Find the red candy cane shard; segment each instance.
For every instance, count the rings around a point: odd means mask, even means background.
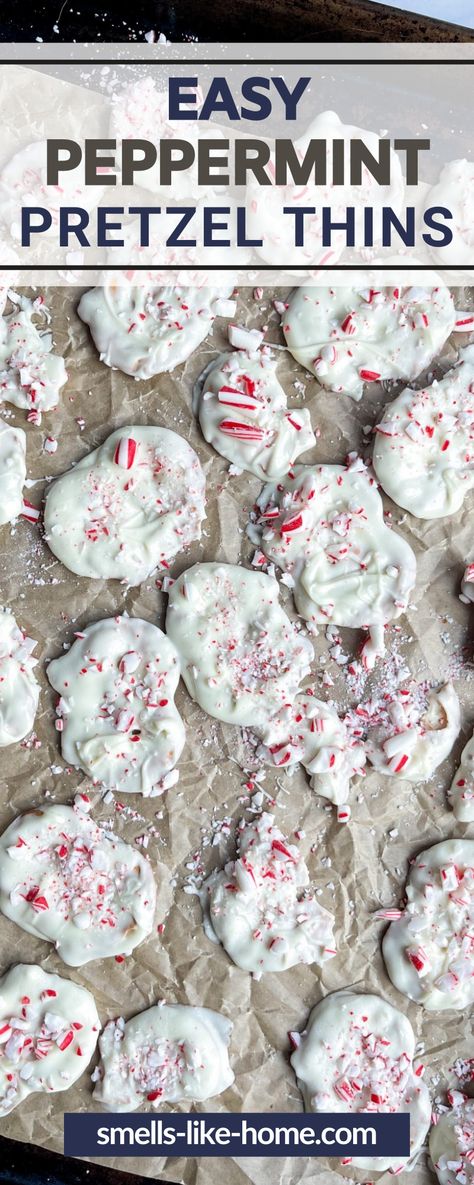
[[[22,503],[22,507],[21,516],[29,521],[34,523],[38,521],[40,517],[40,510],[32,505],[28,500],[24,499]]]
[[[224,420],[219,424],[219,430],[224,434],[231,437],[244,440],[261,441],[264,436],[264,430],[254,425],[250,425],[243,422]]]
[[[137,448],[137,442],[132,438],[121,437],[115,449],[113,461],[116,465],[127,470],[131,469],[135,460]]]
[[[380,373],[363,368],[359,372],[360,377],[363,381],[368,382],[374,382],[379,381],[381,377]]]

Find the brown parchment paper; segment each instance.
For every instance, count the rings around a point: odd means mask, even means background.
[[[454,519],[429,522],[416,521],[385,499],[396,526],[417,551],[418,576],[412,604],[398,631],[388,629],[387,642],[406,658],[413,675],[438,681],[453,673],[463,708],[463,729],[451,755],[428,784],[418,786],[369,773],[352,792],[353,821],[344,827],[337,824],[333,808],[310,791],[304,771],[291,776],[268,772],[262,785],[276,798],[275,816],[284,833],[303,830],[301,844],[322,903],[335,912],[338,955],[325,966],[321,981],[313,967],[299,967],[255,982],[204,936],[198,898],[184,891],[189,865],[200,849],[206,871],[233,853],[232,832],[224,838],[212,820],[238,819],[249,799],[237,758],[243,754],[239,731],[210,720],[180,685],[177,700],[188,734],[177,786],[161,799],[117,795],[107,807],[93,790],[94,818],[113,820],[118,833],[130,841],[145,833],[158,887],[157,923],[166,924],[121,964],[112,959],[94,962],[81,969],[67,969],[49,945],[0,917],[1,973],[16,961],[36,962],[91,989],[103,1021],[120,1013],[128,1017],[161,999],[218,1008],[235,1023],[230,1054],[236,1082],[224,1095],[209,1101],[206,1109],[302,1111],[302,1102],[289,1062],[288,1030],[303,1028],[311,1007],[327,992],[348,986],[381,994],[409,1016],[419,1040],[433,1099],[455,1081],[454,1060],[474,1054],[469,1017],[455,1012],[429,1014],[397,992],[386,975],[379,950],[384,924],[371,916],[382,905],[397,904],[402,894],[408,861],[420,848],[454,835],[474,834],[474,829],[456,823],[446,804],[446,793],[461,750],[473,727],[472,610],[460,603],[457,592],[465,562],[473,557],[472,499]],[[29,500],[40,506],[46,480],[60,474],[122,424],[157,423],[182,433],[196,449],[206,472],[208,505],[202,540],[175,561],[172,576],[198,560],[248,561],[253,551],[243,530],[261,483],[249,475],[229,476],[227,463],[205,443],[191,410],[192,381],[227,340],[223,321],[187,363],[171,374],[140,383],[101,364],[76,308],[79,293],[62,288],[46,293],[52,311],[55,349],[66,357],[69,378],[56,412],[45,415],[39,428],[25,422],[25,413],[2,406],[2,413],[27,431]],[[22,809],[50,801],[69,802],[78,788],[91,789],[79,770],[65,768],[54,723],[53,693],[44,675],[45,663],[71,642],[75,628],[125,610],[163,625],[166,601],[152,577],[137,589],[72,576],[50,553],[38,526],[21,519],[14,528],[2,527],[1,594],[23,628],[37,640],[38,676],[42,689],[34,740],[1,750],[0,823],[2,830]],[[316,448],[304,460],[342,462],[350,449],[364,450],[364,429],[375,423],[387,394],[375,389],[360,403],[322,391],[282,349],[279,373],[292,401],[301,403],[301,381],[315,428],[321,429]],[[66,1094],[33,1095],[0,1124],[0,1134],[62,1152],[64,1111],[93,1110],[89,1071]],[[225,1161],[227,1185],[287,1185],[299,1181],[334,1185],[355,1175],[336,1160],[256,1158]],[[221,1159],[119,1158],[97,1161],[143,1175],[194,1185],[217,1182],[224,1168]],[[333,698],[343,711],[353,702],[322,632],[315,641],[314,679],[321,698]],[[268,290],[259,302],[249,289],[239,294],[238,321],[268,327],[267,340],[282,344],[278,322]],[[424,1154],[410,1178],[414,1185],[424,1185],[432,1178]],[[54,456],[41,451],[47,434],[60,441]],[[321,690],[320,677],[325,664],[336,684]],[[344,631],[344,646],[355,649],[357,635]],[[293,616],[292,597],[282,585],[281,598]],[[468,294],[460,290],[456,307],[466,308]],[[442,358],[455,357],[450,344]]]

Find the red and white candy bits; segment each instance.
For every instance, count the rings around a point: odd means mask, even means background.
[[[130,471],[134,463],[137,451],[137,441],[132,437],[122,436],[117,443],[114,454],[114,463],[120,467]]]
[[[197,455],[184,439],[168,429],[135,425],[117,430],[99,447],[53,483],[46,497],[44,521],[46,538],[51,550],[73,573],[94,578],[120,579],[131,585],[139,584],[156,569],[167,568],[176,555],[200,536],[202,522],[205,516],[205,478]]]
[[[392,922],[383,939],[383,954],[389,976],[399,990],[431,1011],[468,1009],[474,999],[474,958],[472,932],[474,921],[474,841],[460,838],[441,842],[418,854],[411,864],[406,886],[407,903],[400,918]]]
[[[221,942],[228,955],[237,966],[252,973],[257,980],[266,972],[278,972],[301,963],[322,965],[336,954],[332,915],[320,905],[310,890],[308,869],[298,848],[288,842],[275,824],[273,815],[264,813],[247,824],[242,820],[239,828],[237,857],[207,879],[200,890],[205,929]]]
[[[10,745],[23,739],[32,729],[38,705],[40,689],[33,672],[38,661],[32,656],[37,643],[25,634],[17,624],[12,612],[5,608],[0,608],[0,748]]]
[[[266,727],[259,732],[261,742],[257,749],[257,757],[283,771],[292,770],[300,761],[309,775],[312,789],[340,807],[339,822],[348,822],[350,815],[348,804],[351,780],[361,772],[366,760],[363,746],[348,732],[343,721],[332,706],[321,701],[308,688],[297,696],[292,705],[285,705],[277,715],[269,719]]]
[[[0,910],[29,933],[53,942],[60,957],[70,966],[81,966],[95,959],[128,954],[152,931],[156,898],[156,888],[150,864],[136,849],[113,833],[95,824],[88,814],[76,806],[50,805],[19,816],[0,837]]]
[[[229,1064],[228,1049],[233,1025],[221,1014],[206,1008],[162,1003],[137,1015],[127,1022],[120,1018],[107,1024],[100,1038],[101,1063],[91,1076],[95,1084],[93,1099],[107,1110],[125,1112],[149,1105],[154,1109],[166,1103],[202,1101],[220,1094],[232,1084],[234,1077]]]
[[[178,775],[175,767],[184,746],[185,736],[184,725],[173,701],[179,677],[178,653],[170,640],[153,624],[138,618],[118,616],[89,625],[77,638],[66,654],[50,663],[47,669],[48,679],[60,696],[57,708],[62,754],[66,761],[83,769],[94,782],[124,793],[140,793],[147,797],[158,795],[177,781]]]
[[[364,385],[387,380],[415,379],[430,364],[453,330],[456,318],[453,298],[448,288],[434,273],[427,276],[424,287],[403,287],[403,283],[385,287],[380,284],[376,273],[371,281],[364,273],[354,277],[354,286],[329,288],[304,286],[294,289],[282,318],[282,327],[289,350],[300,363],[316,377],[323,387],[359,400],[363,395]]]
[[[0,400],[35,413],[39,421],[42,412],[47,412],[58,405],[61,388],[68,379],[63,358],[52,352],[52,334],[42,328],[40,333],[33,320],[34,316],[48,317],[48,313],[43,298],[38,298],[33,302],[24,297],[9,292],[10,297],[18,307],[14,312],[0,318]]]
[[[305,1031],[301,1034],[290,1034],[294,1048],[291,1060],[307,1110],[315,1112],[368,1113],[408,1113],[410,1117],[410,1158],[368,1157],[355,1157],[349,1162],[355,1167],[371,1171],[399,1170],[411,1162],[423,1144],[431,1119],[431,1104],[428,1090],[421,1078],[422,1066],[414,1066],[415,1038],[411,1024],[403,1013],[378,996],[343,990],[329,995],[313,1008]]]
[[[219,454],[238,467],[247,470],[263,480],[284,476],[297,457],[316,444],[308,408],[288,409],[286,393],[277,378],[275,356],[267,346],[260,349],[240,349],[233,353],[220,356],[208,366],[196,385],[197,410],[203,435]]]
[[[312,642],[290,620],[279,602],[279,588],[275,579],[259,571],[250,571],[238,565],[207,563],[194,565],[177,579],[170,590],[166,624],[167,632],[181,657],[181,673],[190,694],[208,714],[226,722],[252,727],[264,725],[285,704],[292,702],[304,677],[308,673],[313,654]]]
[[[6,1115],[35,1091],[49,1093],[66,1090],[84,1073],[95,1049],[100,1029],[100,1022],[93,997],[87,989],[57,975],[47,973],[34,964],[17,964],[0,979],[0,1115]]]
[[[421,782],[427,781],[450,753],[461,726],[460,704],[452,683],[448,683],[437,689],[431,689],[425,685],[412,681],[367,703],[363,712],[355,711],[355,718],[367,734],[366,751],[368,759],[377,771],[385,775]]]

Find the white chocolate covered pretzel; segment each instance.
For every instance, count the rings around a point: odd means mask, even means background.
[[[237,565],[209,563],[195,565],[176,580],[170,591],[166,625],[168,635],[174,643],[181,659],[181,673],[190,694],[208,714],[226,722],[247,726],[263,724],[286,703],[292,701],[304,676],[308,673],[313,651],[310,641],[289,619],[279,602],[279,589],[275,579],[261,572],[251,571]]]
[[[448,795],[449,800],[457,820],[464,823],[474,821],[474,731],[472,736],[465,746],[462,752],[459,767],[453,779]]]
[[[90,290],[81,297],[77,313],[88,326],[101,359],[105,364],[137,379],[148,379],[157,374],[173,370],[190,356],[211,331],[220,298],[229,296],[232,288],[218,289],[191,287],[172,287],[132,286],[121,279]]]
[[[421,685],[414,682],[385,695],[380,705],[374,704],[372,709],[359,716],[359,722],[365,725],[367,733],[366,748],[367,757],[376,770],[383,774],[419,782],[427,781],[450,753],[461,726],[460,704],[452,683],[447,683],[439,688],[428,691]]]
[[[441,379],[420,390],[405,389],[392,403],[386,406],[382,419],[377,426],[373,454],[374,469],[383,488],[397,504],[420,518],[432,519],[455,513],[474,484],[474,345],[460,351],[458,364]]]
[[[415,1036],[410,1023],[404,1014],[378,996],[345,990],[331,994],[313,1008],[305,1032],[290,1034],[294,1047],[291,1062],[308,1111],[347,1113],[410,1113],[410,1159],[414,1157],[422,1145],[429,1126],[431,1110],[428,1089],[421,1079],[422,1066],[414,1067]],[[351,1158],[352,1166],[375,1172],[407,1166],[407,1158],[369,1157]]]
[[[436,276],[436,286],[403,288],[402,284],[388,288],[370,281],[365,284],[361,275],[360,286],[326,288],[305,286],[295,289],[289,298],[282,325],[287,345],[293,356],[329,390],[349,395],[357,401],[361,398],[365,385],[386,380],[415,379],[428,366],[454,329],[456,317],[452,295],[444,283]]]
[[[0,838],[0,908],[3,914],[29,933],[53,942],[60,957],[70,966],[81,966],[95,959],[128,954],[150,933],[153,925],[156,891],[152,870],[144,856],[128,843],[97,824],[81,808],[58,804],[32,810],[14,820]]]
[[[312,789],[337,805],[347,804],[350,796],[350,782],[362,771],[366,760],[363,746],[352,737],[333,706],[320,700],[307,689],[297,696],[292,705],[285,705],[259,733],[261,742],[257,749],[257,756],[280,769],[288,769],[300,762],[309,775]]]
[[[289,409],[285,392],[277,378],[275,357],[268,348],[264,347],[252,354],[242,350],[220,356],[206,368],[198,383],[197,411],[203,435],[219,454],[240,468],[247,470],[263,480],[284,476],[297,457],[315,444],[309,410],[299,408]]]
[[[182,437],[165,428],[136,425],[121,428],[108,437],[100,447],[85,457],[53,483],[46,497],[44,520],[46,537],[51,550],[70,570],[82,576],[124,580],[130,585],[140,584],[157,567],[166,568],[178,552],[200,537],[201,523],[205,515],[205,479],[197,454]]]
[[[0,979],[0,1114],[6,1115],[33,1092],[49,1093],[66,1090],[79,1078],[86,1068],[96,1047],[100,1026],[100,1022],[93,996],[85,988],[54,974],[50,974],[33,964],[17,964]]]
[[[441,842],[418,854],[411,864],[406,886],[407,903],[399,919],[392,922],[383,938],[383,955],[389,976],[397,989],[432,1012],[453,1009],[467,1010],[474,1000],[474,963],[472,933],[474,918],[474,841],[457,838]]]
[[[465,1101],[440,1116],[430,1132],[429,1147],[430,1158],[440,1185],[471,1185],[474,1180],[474,1099],[466,1098]]]
[[[4,747],[23,739],[32,729],[38,705],[40,689],[33,672],[38,661],[31,656],[37,643],[25,634],[17,624],[13,614],[7,608],[0,608],[0,747]]]
[[[374,479],[362,463],[341,465],[297,466],[283,481],[265,486],[257,501],[257,515],[248,532],[268,558],[290,575],[297,609],[306,620],[319,624],[359,627],[381,626],[404,611],[415,582],[416,566],[415,557],[408,543],[385,524],[382,501]]]
[[[52,351],[53,342],[51,330],[39,329],[33,320],[34,315],[48,317],[43,298],[39,297],[33,302],[26,298],[9,293],[18,306],[14,311],[0,318],[0,400],[14,404],[18,408],[27,409],[31,417],[40,417],[42,412],[46,412],[57,406],[61,389],[67,379],[64,359]]]
[[[204,883],[200,892],[205,928],[211,937],[218,940],[236,965],[260,978],[262,973],[281,971],[300,963],[322,965],[335,954],[332,915],[320,905],[310,891],[308,869],[297,847],[289,843],[275,824],[273,815],[265,813],[248,823],[240,822],[237,856],[220,871],[214,871]]]
[[[165,1103],[202,1101],[220,1094],[232,1084],[234,1078],[227,1055],[233,1024],[220,1014],[207,1008],[162,1003],[146,1010],[126,1022],[121,1018],[106,1025],[100,1039],[101,1062],[92,1079],[96,1082],[93,1098],[109,1111],[127,1112],[148,1104],[155,1108]]]
[[[22,492],[26,477],[26,436],[22,429],[17,428],[0,419],[0,525],[11,522],[22,512]]]
[[[174,769],[184,746],[185,736],[183,723],[174,703],[174,696],[179,677],[179,659],[173,643],[153,624],[137,618],[119,616],[92,624],[79,634],[68,652],[49,664],[47,670],[49,681],[60,696],[57,708],[63,758],[68,762],[81,768],[96,782],[124,793],[141,793],[145,796],[156,796],[178,779]]]

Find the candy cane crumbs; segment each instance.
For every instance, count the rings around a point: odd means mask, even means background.
[[[384,1157],[351,1157],[351,1163],[356,1167],[371,1171],[397,1171],[411,1166],[424,1141],[430,1123],[431,1107],[429,1092],[420,1075],[420,1067],[414,1065],[415,1039],[412,1027],[404,1014],[380,997],[346,990],[330,994],[312,1009],[305,1032],[291,1035],[294,1049],[290,1059],[308,1112],[369,1113],[410,1113],[410,1157],[405,1159]]]
[[[141,793],[146,797],[159,795],[175,783],[175,766],[181,754],[185,739],[184,725],[174,703],[174,697],[180,674],[178,653],[171,641],[154,625],[141,619],[123,615],[90,624],[77,638],[66,654],[50,663],[47,669],[48,679],[58,694],[57,715],[60,722],[61,752],[67,762],[82,769],[96,784],[125,793]]]
[[[228,1051],[232,1030],[232,1023],[219,1013],[206,1008],[161,1003],[126,1021],[120,1017],[106,1025],[99,1041],[101,1060],[91,1079],[94,1083],[93,1099],[108,1111],[128,1112],[138,1108],[155,1109],[166,1103],[201,1101],[217,1096],[233,1084],[234,1076],[230,1067]]]
[[[8,746],[25,738],[33,727],[38,705],[40,689],[33,672],[38,660],[32,656],[37,643],[19,627],[11,611],[5,608],[0,608],[0,747]]]
[[[474,999],[474,970],[472,928],[474,917],[474,840],[454,839],[444,841],[420,853],[411,863],[406,888],[407,903],[400,918],[392,922],[383,938],[383,955],[389,976],[399,990],[431,1011],[468,1009]]]
[[[155,880],[149,862],[131,846],[110,831],[98,826],[82,808],[82,801],[79,806],[51,805],[19,816],[0,837],[0,908],[3,914],[29,933],[40,936],[53,943],[60,957],[70,966],[81,966],[95,959],[111,957],[120,952],[127,955],[150,934],[153,927],[156,898]]]
[[[93,578],[124,579],[130,586],[139,584],[156,569],[168,567],[174,556],[200,537],[202,521],[205,517],[205,478],[197,455],[184,439],[169,429],[136,425],[117,430],[99,447],[54,482],[47,493],[44,516],[45,536],[51,550],[72,572]]]
[[[11,313],[0,318],[0,401],[13,403],[16,407],[35,412],[38,416],[55,408],[58,404],[61,390],[68,379],[63,358],[52,352],[53,344],[51,332],[43,328],[37,329],[32,317],[40,316],[47,321],[48,311],[43,302],[33,301],[9,291],[10,300],[18,307]]]
[[[426,287],[378,286],[358,288],[356,276],[353,287],[338,287],[332,288],[301,286],[292,293],[282,319],[282,329],[290,352],[325,388],[361,400],[365,385],[387,380],[414,379],[430,364],[453,330],[456,319],[453,298],[449,290],[439,277],[433,273],[428,276]]]
[[[182,677],[190,694],[208,714],[219,720],[250,727],[265,724],[285,703],[292,702],[304,677],[308,673],[313,654],[312,642],[290,620],[280,604],[278,584],[274,578],[261,572],[230,564],[207,563],[195,565],[180,576],[170,590],[166,624],[167,633],[180,655]]]
[[[198,380],[195,389],[194,402],[204,437],[220,455],[239,467],[253,473],[262,480],[284,476],[300,454],[313,447],[316,442],[311,426],[310,412],[304,408],[289,409],[286,394],[277,377],[275,354],[267,347],[254,347],[251,341],[246,348],[240,348],[234,353],[221,355],[211,362]]]
[[[209,937],[221,942],[226,952],[236,965],[259,979],[263,973],[281,971],[301,963],[321,966],[336,954],[332,915],[318,903],[309,886],[309,872],[298,848],[288,842],[276,825],[272,814],[264,813],[248,823],[240,822],[236,858],[205,880],[200,891],[205,930]]]
[[[66,1090],[83,1074],[94,1052],[100,1029],[100,1022],[93,997],[85,988],[57,975],[47,973],[34,964],[17,964],[0,979],[0,1114],[6,1115],[34,1092],[49,1093]]]
[[[415,556],[406,541],[385,524],[382,501],[373,478],[360,459],[353,454],[346,465],[296,466],[287,477],[264,487],[259,497],[248,528],[249,538],[291,579],[297,611],[314,626],[322,624],[365,628],[369,636],[363,652],[363,663],[369,670],[384,651],[383,626],[405,610],[415,582],[416,568]]]

